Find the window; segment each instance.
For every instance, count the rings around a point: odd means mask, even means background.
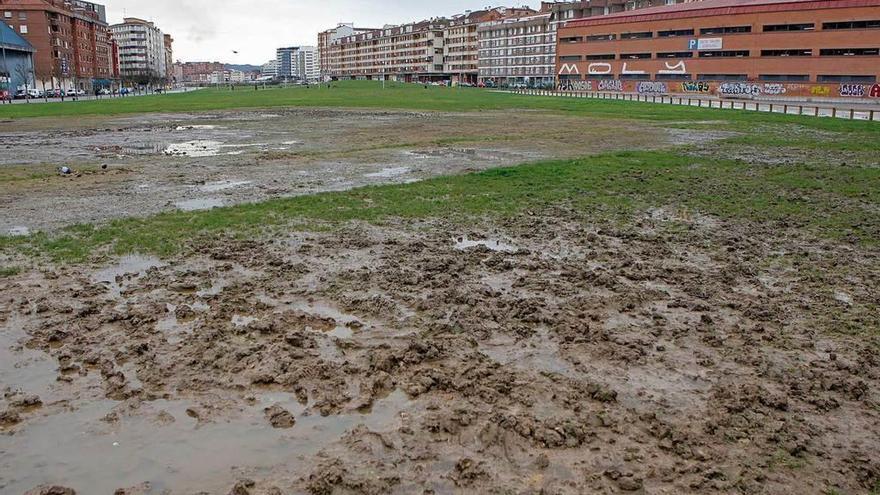
[[[651,77],[647,74],[620,74],[619,79],[624,80],[624,79],[637,80],[647,80]]]
[[[581,61],[582,57],[578,55],[576,56],[560,56],[559,59],[562,62],[574,62]]]
[[[780,50],[762,50],[761,55],[763,57],[776,57],[799,56],[812,56],[812,49],[782,49]]]
[[[5,11],[4,14],[4,18],[11,19],[12,17],[12,12],[8,11]]]
[[[615,34],[602,34],[600,35],[591,35],[586,37],[587,42],[588,41],[608,41],[617,39]]]
[[[692,58],[694,53],[689,51],[687,52],[663,52],[657,53],[657,58]]]
[[[560,38],[560,43],[579,43],[583,41],[583,37],[567,37],[563,38]]]
[[[28,26],[26,25],[20,25],[20,33],[23,34],[28,34]]]
[[[621,54],[620,57],[622,60],[631,59],[650,59],[651,57],[651,53],[633,53],[629,54]]]
[[[656,74],[656,80],[692,80],[692,74]]]
[[[799,31],[810,31],[815,29],[815,24],[811,23],[806,23],[802,24],[792,24],[770,25],[766,25],[762,28],[764,32],[776,32]]]
[[[732,34],[743,33],[752,33],[752,26],[734,26],[732,27],[722,27],[702,28],[700,31],[700,35]]]
[[[746,57],[750,56],[750,50],[731,50],[729,51],[714,51],[700,52],[699,57],[703,58],[722,57],[727,58],[742,57]]]
[[[614,60],[616,55],[612,54],[597,54],[595,55],[588,55],[585,57],[587,61],[592,60]]]
[[[763,81],[774,82],[809,82],[809,75],[759,75],[759,80]]]
[[[624,33],[620,35],[620,40],[637,39],[644,39],[653,38],[653,32],[634,32],[632,33]]]
[[[18,18],[20,21],[27,20],[27,13],[25,12],[19,12],[18,14]]]
[[[876,48],[840,48],[836,49],[820,49],[820,56],[876,56],[880,53],[880,49]]]
[[[698,74],[698,79],[702,80],[723,81],[732,81],[743,80],[747,79],[747,74]]]
[[[660,31],[657,33],[659,38],[665,37],[688,36],[693,36],[695,32],[694,29],[683,29],[679,30],[674,30]]]
[[[823,23],[823,30],[837,30],[860,29],[880,29],[880,19],[876,20],[857,21],[837,22],[829,22]]]
[[[819,75],[816,82],[823,83],[876,83],[877,80],[876,76],[852,75]]]

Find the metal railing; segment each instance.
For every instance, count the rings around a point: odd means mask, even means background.
[[[706,108],[742,110],[806,116],[839,118],[851,120],[880,121],[880,109],[870,109],[835,106],[826,106],[814,103],[776,102],[753,100],[735,100],[715,99],[668,95],[658,95],[612,92],[540,90],[536,89],[518,89],[509,91],[515,94],[537,96],[580,98],[632,101],[661,104],[670,104]]]

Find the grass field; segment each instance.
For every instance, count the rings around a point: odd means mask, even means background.
[[[586,116],[662,120],[668,128],[737,130],[738,136],[721,141],[712,156],[696,157],[686,154],[687,149],[617,153],[570,161],[552,161],[461,176],[445,177],[414,184],[374,187],[229,207],[205,212],[172,212],[145,219],[125,219],[98,226],[80,225],[52,234],[37,234],[27,238],[0,238],[0,247],[37,254],[44,253],[57,260],[81,260],[99,252],[123,253],[138,250],[167,255],[180,251],[193,237],[229,232],[245,235],[256,230],[288,225],[291,221],[331,223],[353,220],[376,222],[389,217],[420,218],[472,215],[514,216],[526,210],[565,204],[593,217],[612,220],[652,206],[674,204],[688,210],[728,218],[799,225],[817,236],[876,244],[880,238],[880,224],[875,208],[880,202],[880,171],[875,162],[880,150],[880,125],[873,123],[627,102],[527,97],[471,89],[425,88],[415,85],[389,85],[384,91],[374,83],[335,84],[333,89],[279,89],[256,92],[204,90],[195,93],[69,104],[20,105],[0,108],[0,116],[59,116],[95,113],[196,111],[237,107],[324,106],[381,107],[452,111],[502,109],[523,109],[582,114]],[[804,162],[779,164],[751,163],[748,158],[730,157],[745,146],[766,156],[806,155]],[[856,154],[853,163],[827,166],[822,161],[842,151]],[[25,173],[18,170],[11,181]]]
[[[333,83],[329,90],[326,86],[282,88],[273,88],[257,91],[245,87],[235,91],[207,89],[192,92],[94,101],[0,106],[0,118],[53,117],[66,117],[94,115],[114,115],[156,112],[192,112],[248,108],[297,107],[311,106],[326,107],[379,108],[440,111],[478,111],[511,109],[544,110],[595,116],[622,117],[663,121],[696,121],[722,119],[731,124],[776,123],[800,123],[811,128],[837,130],[859,129],[863,123],[826,118],[820,119],[759,112],[721,111],[712,109],[608,100],[577,99],[524,96],[473,88],[424,87],[416,84],[387,83],[384,90],[378,82],[350,81]]]

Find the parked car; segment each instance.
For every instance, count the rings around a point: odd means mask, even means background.
[[[14,99],[36,99],[41,97],[40,91],[35,89],[29,89],[27,90],[18,90],[15,94]]]
[[[122,88],[119,90],[119,94],[124,95],[131,94],[132,92],[133,91],[129,88]]]
[[[105,88],[101,88],[98,92],[99,95],[110,95],[111,93],[111,91],[109,89]]]

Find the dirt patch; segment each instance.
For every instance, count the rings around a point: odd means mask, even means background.
[[[878,385],[880,374],[875,334],[844,335],[835,327],[839,317],[868,322],[880,273],[876,248],[846,246],[803,237],[797,232],[698,217],[678,218],[659,208],[623,227],[584,223],[575,212],[559,209],[504,222],[461,225],[442,221],[397,223],[380,227],[352,224],[328,233],[293,232],[282,238],[249,240],[221,239],[192,246],[192,257],[164,260],[133,258],[108,267],[67,267],[15,275],[0,290],[2,410],[7,412],[0,452],[0,487],[15,494],[46,483],[73,488],[83,493],[149,485],[154,491],[229,493],[508,493],[812,493],[823,490],[866,494],[880,483]],[[821,283],[803,273],[805,266],[826,273]],[[60,466],[48,475],[41,467]]]
[[[655,148],[693,140],[715,139],[718,133],[669,131],[646,123],[568,117],[540,112],[476,112],[463,114],[302,109],[278,110],[273,113],[245,111],[192,115],[155,115],[119,118],[89,118],[76,125],[69,119],[36,119],[0,124],[0,205],[6,214],[0,220],[0,233],[35,232],[73,224],[101,222],[115,218],[143,216],[174,209],[189,211],[322,191],[341,190],[369,184],[410,182],[433,176],[465,172],[550,158],[576,157],[613,150]],[[64,165],[75,172],[64,177],[56,172]]]

